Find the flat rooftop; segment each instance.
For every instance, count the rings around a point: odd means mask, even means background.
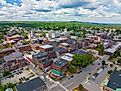
[[[62,67],[66,65],[68,62],[68,61],[61,59],[58,60],[60,61],[56,61],[53,65],[58,67]]]
[[[18,60],[24,59],[23,54],[20,52],[15,52],[13,53],[12,53],[6,56],[4,56],[4,59],[7,63],[7,61]]]
[[[38,58],[38,59],[43,57],[48,55],[46,54],[48,53],[38,52],[34,52],[32,55],[32,57]]]
[[[6,48],[1,50],[0,49],[0,53],[8,51],[14,51],[16,49],[10,48]]]
[[[51,62],[52,64],[53,62],[53,61],[49,59],[46,59],[39,62],[42,63],[44,65],[45,65]]]
[[[56,52],[62,52],[66,50],[66,49],[62,47],[58,47],[54,49]]]
[[[27,47],[31,45],[27,44],[25,45],[20,45],[16,46],[16,48]]]
[[[114,90],[118,89],[116,88],[121,88],[121,71],[114,71],[110,78],[108,83],[107,86],[108,87]]]
[[[72,53],[74,54],[85,54],[86,52],[82,50],[77,50]]]
[[[70,53],[66,53],[65,56],[71,57],[75,56],[74,55]]]
[[[118,43],[111,48],[109,48],[104,50],[105,52],[114,53],[117,49],[117,48],[121,46],[121,42],[116,42]]]
[[[44,88],[46,88],[46,85],[43,81],[43,80],[38,77],[29,81],[16,86],[17,90],[18,91],[45,91]]]
[[[12,38],[21,37],[23,36],[16,34],[18,35],[7,36],[8,38]]]
[[[73,60],[73,58],[71,57],[69,57],[65,55],[60,58],[69,62]]]
[[[43,46],[39,46],[44,49],[53,48],[53,46],[51,45],[41,45]]]

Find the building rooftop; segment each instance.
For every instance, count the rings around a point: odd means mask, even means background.
[[[18,48],[25,47],[31,46],[28,44],[24,45],[20,45],[14,47]]]
[[[75,39],[68,39],[67,42],[69,44],[76,44],[77,40]]]
[[[17,34],[17,35],[8,36],[6,37],[11,38],[21,37],[23,36],[21,36]]]
[[[82,50],[77,50],[72,53],[74,54],[84,54],[87,53]]]
[[[58,60],[60,61],[57,61],[52,65],[56,66],[61,67],[65,66],[68,62],[68,61],[61,59]]]
[[[52,64],[53,62],[53,61],[49,59],[50,60],[47,59],[39,61],[44,65],[45,65],[51,62]]]
[[[4,59],[7,63],[7,61],[18,60],[24,59],[23,54],[20,52],[15,52],[13,53],[12,53],[6,56],[4,56]]]
[[[62,47],[59,47],[55,48],[55,51],[58,52],[62,52],[66,50],[66,49]]]
[[[118,89],[116,88],[121,88],[121,71],[114,71],[110,78],[108,83],[107,86],[108,87],[114,90]]]
[[[74,59],[70,57],[64,55],[64,56],[61,57],[61,59],[65,60],[70,62],[71,61]]]
[[[60,43],[65,46],[69,46],[69,44],[67,43]]]
[[[109,48],[104,50],[105,52],[114,53],[117,49],[117,48],[121,46],[121,42],[119,42],[111,48]]]
[[[53,48],[53,46],[51,45],[41,45],[43,46],[39,46],[44,49]]]
[[[39,52],[35,52],[31,55],[34,57],[39,59],[40,58],[47,56],[47,53]]]
[[[43,81],[43,80],[38,77],[29,81],[16,86],[17,91],[45,91],[44,88],[46,89],[46,85]]]
[[[66,53],[65,55],[60,58],[67,61],[69,61],[69,62],[73,60],[72,56],[73,58],[73,54],[69,53]]]
[[[0,50],[0,53],[8,51],[12,51],[16,49],[10,48],[5,48],[7,49]]]
[[[74,55],[70,53],[66,53],[65,56],[71,57],[75,56]]]

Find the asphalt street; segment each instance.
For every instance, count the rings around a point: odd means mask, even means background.
[[[73,79],[72,77],[70,80],[67,79],[60,83],[63,85],[63,86],[70,90],[71,90],[75,87],[77,86],[84,81],[87,80],[87,79],[89,75],[89,73],[93,73],[98,69],[96,68],[100,68],[101,65],[97,65],[100,63],[101,64],[103,60],[107,61],[109,57],[108,55],[105,55],[101,57],[101,61],[99,58],[97,61],[96,60],[92,66],[92,64],[81,70],[83,71],[79,74],[75,74]]]

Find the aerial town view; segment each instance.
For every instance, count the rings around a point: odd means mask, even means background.
[[[121,0],[0,0],[0,91],[121,91]]]

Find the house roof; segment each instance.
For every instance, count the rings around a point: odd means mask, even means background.
[[[110,78],[108,83],[107,86],[108,87],[114,90],[118,89],[116,88],[121,88],[121,71],[114,71]]]
[[[17,90],[18,91],[44,91],[43,87],[44,89],[46,86],[46,85],[43,80],[38,77],[29,81],[16,86]]]

